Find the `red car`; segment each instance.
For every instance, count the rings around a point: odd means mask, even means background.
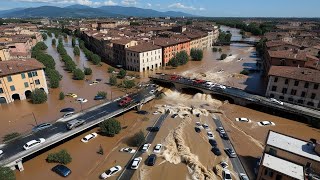
[[[195,82],[193,83],[200,84],[201,84],[205,82],[206,81],[202,80],[197,79],[193,81]]]
[[[170,80],[176,80],[180,77],[176,75],[172,75],[170,78]]]
[[[129,105],[132,101],[132,98],[128,96],[126,97],[124,97],[119,103],[120,106],[125,106]]]

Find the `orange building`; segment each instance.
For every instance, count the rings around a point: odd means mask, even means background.
[[[166,66],[170,60],[171,59],[175,56],[175,54],[182,51],[186,51],[189,56],[190,54],[190,39],[184,38],[179,38],[181,39],[175,38],[158,38],[154,40],[154,44],[162,47],[162,53],[163,63],[162,61],[163,66]]]

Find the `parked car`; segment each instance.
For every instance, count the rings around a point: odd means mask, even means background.
[[[214,136],[212,132],[210,131],[208,131],[207,134],[208,135],[208,139],[214,139]]]
[[[154,113],[153,111],[153,115],[157,115],[161,113],[159,111],[155,111]]]
[[[149,148],[151,145],[152,144],[147,143],[145,144],[144,144],[141,151],[143,152],[147,152]]]
[[[203,127],[201,123],[200,122],[196,122],[195,124],[198,128],[203,129]]]
[[[223,169],[229,168],[228,167],[228,163],[226,161],[222,161],[218,164],[220,164]]]
[[[212,139],[209,139],[209,142],[212,147],[217,147],[217,143],[216,140]]]
[[[91,133],[85,136],[85,137],[80,140],[85,143],[86,143],[90,141],[90,140],[95,138],[99,135],[98,134],[94,132],[92,133]]]
[[[40,124],[32,128],[32,132],[36,132],[50,127],[53,125],[49,123],[43,123],[41,124]]]
[[[244,173],[239,173],[239,176],[240,180],[249,180],[249,177]]]
[[[156,153],[160,153],[162,148],[162,144],[158,144],[154,147],[154,151],[152,152]]]
[[[232,180],[231,174],[229,170],[225,169],[222,171],[222,174],[223,180]]]
[[[134,170],[138,169],[139,166],[142,160],[142,157],[136,157],[138,158],[134,158],[134,160],[133,160],[131,165],[131,169],[135,169]]]
[[[155,90],[152,90],[148,93],[153,94],[155,93]]]
[[[60,112],[74,112],[76,110],[73,108],[63,108],[65,109],[61,109]]]
[[[148,156],[147,163],[148,166],[153,166],[155,164],[157,157],[155,154],[152,154]]]
[[[220,133],[220,137],[225,140],[229,140],[229,138],[227,134],[228,133]]]
[[[160,129],[160,127],[156,126],[154,127],[150,127],[150,131],[153,132],[158,132]]]
[[[74,115],[74,112],[68,112],[66,113],[61,117],[66,118]]]
[[[77,98],[77,94],[73,93],[68,93],[64,96],[75,98]]]
[[[202,125],[204,129],[208,130],[209,128],[208,124],[204,124]]]
[[[32,140],[26,143],[23,147],[26,151],[27,150],[34,147],[39,145],[44,142],[45,142],[45,139],[44,138],[40,138],[38,139]]]
[[[55,166],[52,168],[52,171],[57,173],[59,175],[63,177],[66,177],[70,175],[72,171],[67,167],[63,165],[60,164]]]
[[[112,176],[113,175],[114,175],[120,171],[122,170],[121,166],[117,166],[113,167],[101,174],[101,178],[104,179],[105,179]]]
[[[225,133],[225,131],[223,127],[217,127],[216,131],[217,129],[217,133],[218,132],[220,133],[218,134]]]
[[[232,150],[234,149],[228,148],[226,148],[224,149],[227,155],[231,158],[235,158],[236,157],[236,153]]]
[[[198,133],[202,132],[200,131],[202,130],[198,127],[195,127],[195,131]]]
[[[4,151],[3,153],[3,150],[0,150],[0,156],[3,155]]]
[[[88,100],[84,98],[77,98],[77,101],[81,103],[85,103],[89,101]]]
[[[131,148],[124,148],[120,149],[120,152],[124,152],[132,154],[136,152],[136,150]]]
[[[259,124],[257,125],[262,126],[273,126],[276,124],[270,121],[262,121],[257,123]]]
[[[69,121],[68,121],[66,126],[68,130],[70,130],[80,126],[86,123],[85,120],[77,119]]]
[[[99,81],[94,81],[88,85],[91,85],[89,86],[94,85],[99,83]]]
[[[176,118],[178,115],[179,114],[174,114],[170,117],[172,118]]]
[[[245,122],[250,123],[252,121],[250,119],[246,118],[236,118],[235,120],[239,122]]]
[[[94,100],[102,100],[107,99],[103,96],[98,96],[98,95],[94,97]]]
[[[221,152],[219,148],[217,147],[212,147],[211,151],[217,156],[220,156],[221,154]]]
[[[270,98],[270,101],[277,104],[283,105],[285,104],[281,101],[274,98]]]

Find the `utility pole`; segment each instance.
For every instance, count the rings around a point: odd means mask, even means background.
[[[36,118],[33,112],[32,113],[33,117],[36,124],[37,126],[38,124]]]

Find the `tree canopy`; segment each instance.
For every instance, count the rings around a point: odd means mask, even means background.
[[[121,129],[121,125],[119,121],[113,118],[106,120],[102,122],[99,124],[100,130],[103,134],[109,136],[113,137],[114,135],[119,133]]]

